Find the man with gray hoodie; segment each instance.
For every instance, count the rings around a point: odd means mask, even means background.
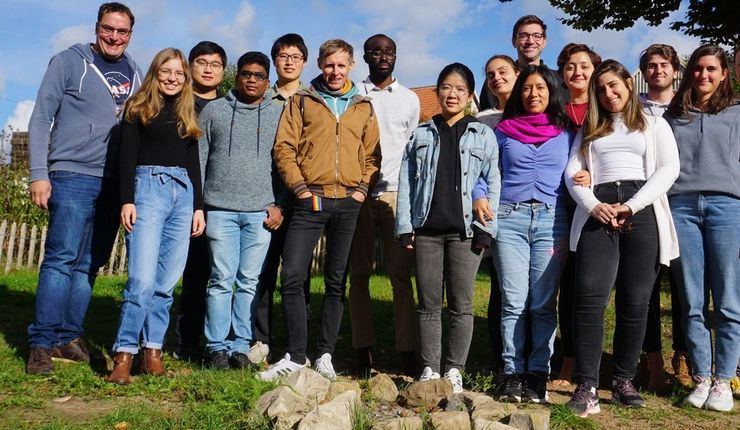
[[[44,259],[40,269],[36,301],[35,321],[28,328],[30,353],[26,368],[29,374],[46,374],[53,370],[52,357],[89,363],[89,355],[82,340],[84,320],[97,270],[106,263],[118,228],[118,187],[114,180],[121,112],[126,99],[141,85],[139,68],[125,52],[131,37],[134,17],[130,9],[121,3],[104,3],[99,7],[95,31],[96,41],[91,44],[77,44],[52,57],[41,84],[29,125],[30,190],[33,204],[50,212]]]
[[[224,97],[208,104],[200,114],[200,124],[204,133],[200,141],[200,155],[201,169],[204,175],[204,198],[208,222],[206,234],[211,253],[211,275],[208,283],[205,326],[206,346],[210,366],[215,369],[242,368],[250,364],[247,354],[252,338],[252,307],[262,266],[270,244],[271,232],[280,226],[283,219],[281,206],[275,200],[281,186],[273,169],[272,152],[275,136],[283,106],[264,96],[269,84],[270,59],[260,52],[246,52],[237,62],[237,79],[235,88]]]

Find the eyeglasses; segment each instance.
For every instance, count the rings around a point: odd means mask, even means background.
[[[97,23],[100,34],[105,35],[111,35],[117,33],[120,37],[125,38],[129,37],[133,31],[131,29],[121,28],[115,28],[105,24]]]
[[[267,75],[263,73],[246,71],[245,72],[244,70],[239,72],[239,76],[247,80],[251,79],[249,78],[253,78],[258,82],[262,82],[266,80],[267,79]]]
[[[469,89],[460,87],[456,88],[448,85],[443,85],[438,88],[439,93],[442,95],[446,95],[450,94],[454,92],[459,95],[468,95],[468,90]]]
[[[540,41],[544,38],[544,34],[542,33],[534,33],[520,32],[518,33],[517,34],[517,39],[521,41],[523,41],[527,40],[531,38],[535,41]]]
[[[223,64],[220,62],[216,61],[212,62],[208,62],[204,60],[200,59],[195,61],[194,60],[193,64],[200,68],[205,70],[206,68],[210,66],[211,70],[214,71],[218,71],[223,69]]]
[[[388,51],[376,49],[372,50],[369,50],[365,51],[366,54],[375,59],[381,59],[379,58],[384,57],[390,59],[394,59],[397,55],[395,51]]]
[[[160,78],[167,78],[173,75],[174,73],[175,78],[178,80],[185,80],[185,73],[181,70],[172,70],[164,68],[163,69],[159,69],[157,73]]]
[[[304,59],[303,55],[299,54],[295,54],[291,55],[283,53],[278,55],[277,56],[277,60],[281,62],[286,62],[290,59],[294,63],[300,62]]]

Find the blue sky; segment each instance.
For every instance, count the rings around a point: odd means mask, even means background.
[[[268,53],[274,39],[288,31],[303,34],[309,48],[309,63],[303,76],[306,81],[318,73],[315,60],[318,47],[325,39],[344,38],[359,50],[367,36],[381,32],[395,39],[398,46],[396,77],[408,87],[433,84],[440,69],[455,60],[466,64],[476,73],[476,85],[479,89],[483,79],[483,62],[496,53],[515,54],[511,44],[511,27],[518,17],[529,13],[539,15],[548,25],[548,40],[543,57],[546,63],[554,66],[557,55],[564,44],[571,41],[589,44],[604,58],[616,58],[632,70],[636,69],[639,52],[650,44],[658,42],[672,44],[681,55],[688,55],[699,44],[698,40],[668,29],[669,23],[683,16],[680,11],[671,15],[660,27],[649,27],[640,21],[631,29],[619,32],[602,30],[587,33],[573,30],[556,21],[563,13],[551,7],[546,0],[516,0],[502,4],[497,0],[371,0],[367,1],[289,0],[257,1],[253,0],[165,1],[130,0],[125,2],[134,12],[137,20],[128,50],[145,71],[156,52],[167,46],[174,46],[187,52],[199,40],[212,40],[224,46],[232,63],[246,50],[259,50]],[[0,21],[0,126],[26,129],[39,84],[51,56],[74,43],[92,41],[96,14],[100,1],[4,0]],[[351,76],[356,80],[362,80],[368,71],[359,54],[357,65]]]

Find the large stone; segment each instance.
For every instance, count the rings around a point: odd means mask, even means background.
[[[352,417],[355,410],[361,407],[360,398],[355,391],[346,391],[330,401],[320,405],[305,416],[298,425],[298,430],[352,430]]]
[[[331,382],[317,372],[307,367],[305,367],[289,374],[283,382],[289,386],[300,396],[319,402],[324,400],[329,389]]]
[[[468,409],[464,398],[459,394],[454,393],[447,397],[444,409],[447,412],[459,411],[468,412]]]
[[[395,402],[399,392],[393,380],[386,374],[381,373],[373,377],[368,380],[368,391],[373,398],[385,401],[390,403]]]
[[[424,408],[430,409],[439,405],[440,401],[444,399],[452,393],[452,384],[445,378],[427,381],[418,381],[411,384],[401,393],[407,404]]]
[[[307,413],[311,410],[315,402],[297,395],[289,386],[280,386],[263,394],[256,402],[255,407],[259,413],[265,415],[275,422],[275,428],[279,429],[286,428],[292,428]]]
[[[516,430],[515,428],[502,423],[497,421],[494,421],[483,418],[478,418],[473,420],[473,430]]]
[[[451,430],[470,429],[470,419],[467,412],[455,411],[457,412],[435,412],[431,414],[431,419],[432,427],[436,430]]]
[[[355,391],[360,397],[362,393],[361,387],[358,382],[353,380],[339,380],[331,382],[330,386],[325,398],[325,401],[329,401],[335,398],[339,395],[347,391]]]
[[[421,418],[417,416],[411,417],[401,417],[392,419],[377,421],[373,426],[373,430],[423,430],[423,422]]]
[[[523,410],[517,411],[511,415],[509,423],[510,426],[520,430],[549,430],[550,411],[545,409],[538,409],[534,410]]]

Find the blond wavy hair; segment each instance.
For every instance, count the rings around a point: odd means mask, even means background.
[[[160,90],[158,76],[159,71],[166,62],[175,59],[181,61],[185,77],[185,81],[181,90],[176,96],[175,111],[177,122],[178,133],[181,138],[199,138],[202,134],[197,122],[194,106],[194,97],[192,87],[192,77],[188,63],[183,53],[175,48],[165,48],[156,54],[148,70],[140,89],[126,102],[125,117],[126,122],[134,123],[138,118],[144,126],[149,125],[154,118],[158,116],[162,108],[164,98]]]

